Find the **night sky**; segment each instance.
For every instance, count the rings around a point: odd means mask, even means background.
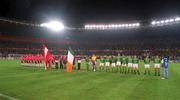
[[[180,14],[180,1],[178,0],[145,0],[144,1],[140,0],[0,0],[0,17],[7,18],[22,20],[37,22],[42,22],[53,19],[57,19],[62,21],[66,24],[73,25],[81,25],[89,23],[111,23],[115,22],[115,23],[119,22],[138,21],[149,22],[154,19],[161,18],[168,18],[172,16],[179,16]]]

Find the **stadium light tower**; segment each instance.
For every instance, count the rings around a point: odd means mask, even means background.
[[[62,31],[64,28],[64,26],[61,22],[57,21],[51,21],[47,23],[43,23],[39,26],[48,28],[54,31]]]

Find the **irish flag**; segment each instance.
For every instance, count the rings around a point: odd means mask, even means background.
[[[73,63],[74,59],[74,53],[72,49],[70,48],[68,48],[67,61],[66,68],[67,72],[72,72]]]

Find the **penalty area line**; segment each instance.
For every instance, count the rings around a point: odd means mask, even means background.
[[[5,99],[12,100],[19,100],[15,98],[7,95],[3,94],[0,93],[0,97],[7,98]]]

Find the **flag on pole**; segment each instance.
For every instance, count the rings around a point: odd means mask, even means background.
[[[49,59],[51,56],[51,55],[47,47],[43,44],[44,54],[44,58],[45,70],[47,70],[49,66]]]
[[[68,48],[67,61],[66,68],[67,72],[72,72],[73,63],[74,59],[74,52],[70,47]]]

